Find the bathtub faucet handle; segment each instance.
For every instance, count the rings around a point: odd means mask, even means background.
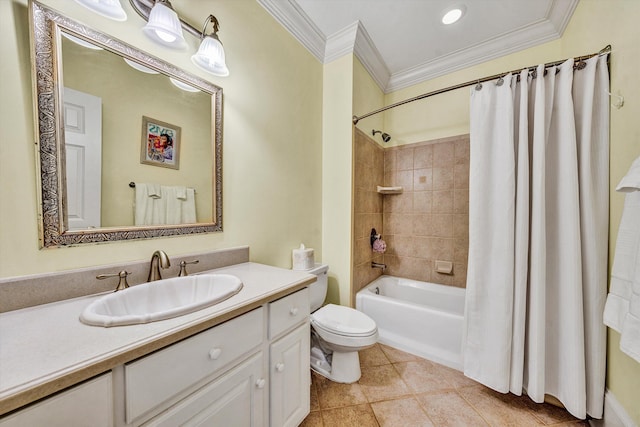
[[[384,273],[384,271],[387,267],[386,264],[374,262],[372,260],[371,267],[372,268],[380,268]]]

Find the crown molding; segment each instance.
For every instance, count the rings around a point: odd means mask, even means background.
[[[391,74],[382,56],[373,42],[370,37],[364,26],[359,23],[358,30],[356,37],[354,50],[355,54],[376,83],[383,90],[387,87]]]
[[[326,37],[294,0],[257,0],[267,11],[323,64],[330,62],[349,53],[355,54],[384,93],[390,93],[434,78],[560,38],[567,26],[579,0],[553,1],[545,17],[537,22],[508,33],[497,36],[492,39],[434,59],[405,70],[391,74],[384,60],[361,22],[357,21],[332,35]]]
[[[569,0],[562,2],[553,2],[545,18],[522,28],[503,34],[486,41],[418,65],[391,75],[387,84],[383,89],[386,94],[456,71],[532,47],[555,40],[561,37],[577,5],[579,0]]]
[[[545,20],[520,29],[494,38],[490,40],[437,58],[400,72],[392,74],[387,85],[384,89],[385,93],[396,91],[437,77],[482,63],[544,43],[558,39],[560,35],[555,30],[549,21]]]
[[[314,56],[321,62],[325,63],[325,53],[326,37],[320,30],[297,4],[294,0],[257,0],[260,5],[279,23],[301,43]]]
[[[359,21],[355,21],[355,22],[333,34],[327,38],[325,48],[325,55],[322,62],[327,63],[331,62],[347,54],[353,53],[357,34],[361,25]]]

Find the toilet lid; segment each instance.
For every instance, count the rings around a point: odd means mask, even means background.
[[[312,323],[316,326],[336,334],[352,336],[368,336],[374,333],[377,329],[375,321],[363,313],[349,307],[328,304],[311,314]]]

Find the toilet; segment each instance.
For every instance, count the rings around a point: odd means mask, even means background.
[[[327,292],[328,278],[327,273],[328,269],[327,265],[316,264],[314,268],[307,271],[317,276],[317,281],[309,286],[310,295],[311,323],[311,369],[330,380],[341,383],[352,383],[358,381],[361,375],[358,352],[374,345],[378,338],[378,331],[375,321],[363,313],[352,308],[331,304],[322,307]]]

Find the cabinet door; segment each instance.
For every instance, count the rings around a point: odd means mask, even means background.
[[[310,329],[308,321],[290,333],[272,344],[270,350],[270,367],[271,401],[270,406],[271,426],[285,427],[290,426],[298,426],[310,412]]]
[[[19,427],[36,426],[59,427],[108,427],[113,425],[113,405],[112,378],[110,373],[93,379],[40,402],[0,420],[0,427]]]
[[[263,354],[261,351],[216,380],[205,386],[144,425],[169,427],[182,426],[218,426],[259,427],[267,425],[265,410],[266,379],[263,374]]]

